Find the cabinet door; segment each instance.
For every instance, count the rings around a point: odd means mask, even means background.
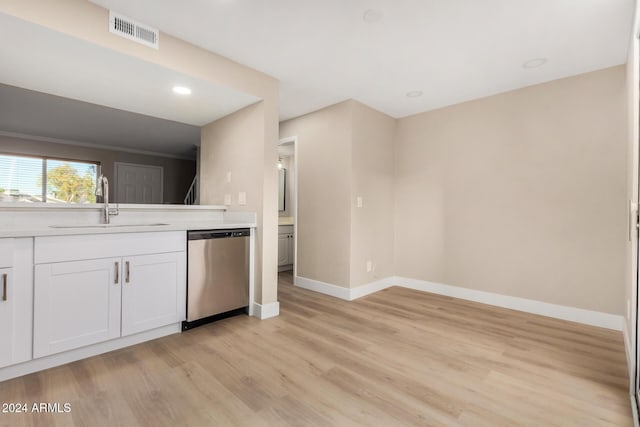
[[[294,235],[292,234],[290,235],[289,236],[289,243],[288,247],[289,247],[288,253],[289,251],[288,264],[293,266],[294,262],[295,246],[295,242]]]
[[[289,246],[290,242],[289,241],[288,234],[278,234],[278,266],[284,266],[289,264]]]
[[[128,335],[183,321],[186,317],[186,252],[173,252],[171,253],[146,255],[124,258],[122,309],[122,336]]]
[[[10,268],[0,269],[0,326],[0,341],[3,345],[0,345],[0,367],[8,365],[12,363],[13,359],[14,339],[13,335],[14,327],[14,319],[15,301],[13,289],[14,291],[12,269]]]
[[[35,265],[34,311],[34,357],[40,357],[120,337],[121,280],[121,258],[115,258]]]
[[[3,240],[11,240],[10,253],[4,259],[4,264],[10,264],[11,268],[7,267],[0,270],[0,367],[6,366],[23,362],[32,359],[33,325],[33,238],[18,238],[16,239],[0,239],[0,248]]]

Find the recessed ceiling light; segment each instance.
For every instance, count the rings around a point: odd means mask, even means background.
[[[416,91],[411,91],[407,93],[406,92],[406,96],[411,98],[415,98],[419,97],[423,95],[423,92],[418,90],[414,90]]]
[[[522,64],[523,68],[528,69],[536,68],[540,67],[544,65],[548,62],[547,58],[535,58],[525,62]]]
[[[184,95],[188,95],[191,94],[191,89],[181,86],[175,86],[174,88],[173,86],[173,91],[178,94]]]
[[[371,23],[378,22],[382,17],[382,13],[379,11],[371,9],[365,11],[363,15],[363,19],[365,23]]]

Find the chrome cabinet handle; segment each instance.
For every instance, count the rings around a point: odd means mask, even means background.
[[[127,261],[125,263],[125,281],[126,283],[130,283],[130,263],[131,262]]]
[[[8,298],[7,293],[7,283],[8,277],[7,273],[3,273],[2,278],[2,282],[3,292],[2,301],[7,301]]]
[[[119,262],[115,262],[115,273],[114,284],[118,284],[119,282],[119,271],[120,269]]]

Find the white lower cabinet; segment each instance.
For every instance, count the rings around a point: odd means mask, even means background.
[[[33,273],[33,238],[0,239],[0,368],[32,359]]]
[[[278,234],[278,267],[284,266],[289,264],[290,254],[290,238],[288,234]]]
[[[0,347],[0,366],[5,366],[11,364],[12,360],[13,346],[13,319],[15,307],[13,296],[13,279],[12,268],[2,268],[0,271],[0,325],[4,325],[0,329],[0,341],[2,344]]]
[[[33,352],[35,358],[46,356],[185,321],[186,291],[186,233],[161,233],[131,234],[119,236],[102,235],[36,238],[35,249],[34,322]],[[84,260],[67,260],[84,254],[92,255],[123,255]],[[153,249],[170,251],[154,254]]]
[[[289,225],[284,226],[279,226],[278,243],[278,263],[279,271],[290,269],[294,262],[295,246],[294,231],[293,226]]]
[[[124,258],[123,286],[122,291],[122,337],[169,324],[179,322],[185,319],[186,297],[184,284],[186,272],[185,253],[173,253],[146,255]]]
[[[103,259],[35,265],[34,311],[34,357],[40,357],[120,337],[121,290],[121,258],[108,258]]]

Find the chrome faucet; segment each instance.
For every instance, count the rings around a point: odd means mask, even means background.
[[[118,208],[109,208],[109,185],[107,177],[101,174],[97,181],[97,185],[95,195],[98,196],[103,196],[104,208],[104,223],[109,225],[110,221],[110,216],[118,215],[119,211]]]

